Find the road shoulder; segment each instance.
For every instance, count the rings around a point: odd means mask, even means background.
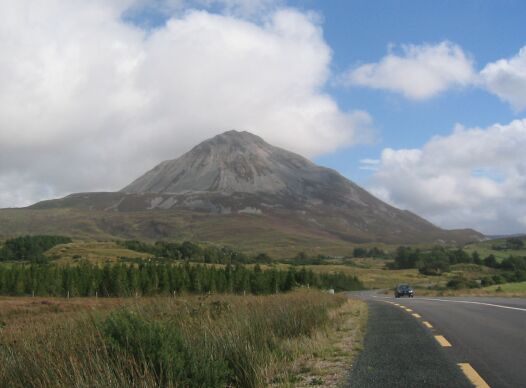
[[[364,349],[351,371],[348,382],[348,387],[447,387],[451,386],[460,387],[472,387],[457,365],[452,361],[427,329],[409,313],[400,308],[384,302],[376,301],[367,301],[369,314],[367,330],[364,341]]]

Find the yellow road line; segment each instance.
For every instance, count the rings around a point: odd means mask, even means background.
[[[408,312],[412,312],[413,310],[408,308],[404,309]]]
[[[397,303],[394,303],[394,305],[399,306],[401,306]]]
[[[469,363],[459,363],[458,365],[466,376],[476,388],[490,388],[490,387],[484,380],[475,370]]]
[[[430,329],[434,327],[428,322],[426,321],[421,322],[428,328],[430,328]]]
[[[402,305],[399,305],[400,308],[405,309],[406,307]]]
[[[411,315],[416,318],[421,318],[421,316],[419,314],[415,313]]]
[[[451,347],[452,345],[447,341],[445,337],[441,335],[435,335],[435,338],[440,345],[444,347]]]

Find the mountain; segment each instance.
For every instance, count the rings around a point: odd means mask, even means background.
[[[51,214],[82,213],[95,224],[90,227],[115,237],[177,238],[188,229],[207,228],[206,238],[215,241],[236,240],[236,235],[251,240],[261,240],[265,234],[272,235],[272,240],[299,241],[311,240],[336,245],[367,242],[404,243],[463,243],[480,239],[482,235],[472,230],[443,230],[414,214],[388,205],[333,170],[316,165],[304,157],[269,144],[259,137],[248,132],[228,131],[201,143],[177,159],[162,162],[118,192],[73,194],[62,199],[40,202],[24,210],[34,212],[47,212]],[[141,225],[150,223],[157,226],[143,230],[137,226],[138,218]],[[79,231],[79,225],[66,222],[73,231]],[[238,225],[237,232],[230,230],[231,225]],[[0,211],[0,226],[3,217]]]

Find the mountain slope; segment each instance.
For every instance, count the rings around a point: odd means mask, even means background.
[[[397,209],[383,202],[333,170],[318,166],[301,156],[268,144],[262,139],[248,132],[229,131],[203,142],[177,159],[163,162],[118,192],[112,193],[88,193],[74,194],[59,200],[45,201],[31,206],[31,210],[69,209],[102,214],[140,212],[143,217],[154,219],[171,219],[170,214],[176,211],[188,211],[218,216],[218,237],[224,225],[239,215],[250,215],[274,230],[280,230],[279,224],[288,225],[287,230],[309,230],[308,234],[345,242],[381,242],[394,243],[435,242],[462,243],[479,239],[483,236],[473,230],[447,231],[439,228],[411,212]],[[173,236],[159,236],[167,239]]]

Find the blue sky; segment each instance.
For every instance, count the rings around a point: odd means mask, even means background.
[[[229,129],[251,130],[271,143],[296,152],[335,169],[390,204],[414,212],[445,228],[471,227],[490,234],[526,232],[526,28],[524,24],[526,2],[518,0],[340,0],[92,0],[5,0],[0,18],[0,85],[0,207],[20,206],[77,192],[118,190],[161,161],[176,158],[201,141]]]
[[[435,43],[447,40],[457,43],[474,58],[479,69],[489,62],[514,55],[526,42],[526,30],[524,18],[526,14],[526,2],[513,0],[496,1],[482,0],[448,1],[416,0],[394,1],[349,0],[345,1],[298,1],[293,3],[300,7],[318,10],[324,17],[323,29],[325,38],[333,50],[333,67],[336,74],[345,71],[350,65],[377,61],[386,54],[388,44],[407,44]],[[506,123],[520,116],[507,104],[483,90],[473,87],[462,90],[452,90],[425,101],[409,101],[398,95],[359,87],[348,89],[339,85],[327,88],[345,110],[358,107],[372,113],[379,138],[375,145],[360,145],[316,158],[320,163],[337,169],[358,182],[365,183],[371,171],[359,170],[359,159],[376,158],[384,147],[402,148],[422,147],[432,136],[449,134],[457,122],[469,127],[485,127],[495,123]]]

